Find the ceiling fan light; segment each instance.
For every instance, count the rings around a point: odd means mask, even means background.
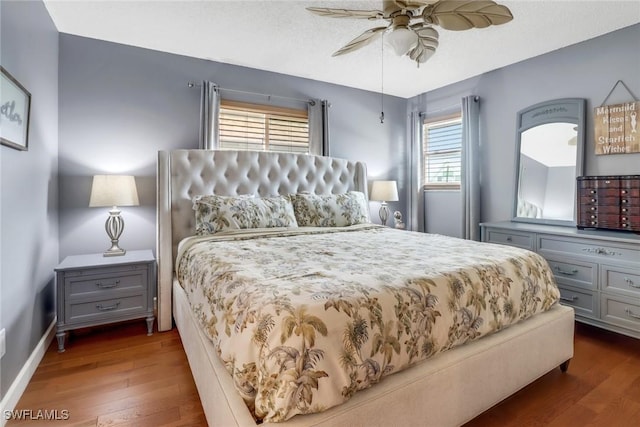
[[[401,56],[406,54],[417,45],[418,39],[418,35],[413,31],[404,26],[396,26],[386,37],[386,41],[392,48],[397,55]]]

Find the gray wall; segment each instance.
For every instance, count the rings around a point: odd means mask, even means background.
[[[60,190],[60,256],[106,250],[108,241],[103,226],[108,209],[88,208],[91,176],[100,173],[128,173],[136,176],[141,206],[122,209],[126,224],[120,245],[126,249],[155,248],[155,172],[157,151],[184,148],[198,148],[199,90],[186,87],[189,81],[211,80],[225,88],[299,98],[317,98],[330,100],[330,152],[332,156],[367,162],[370,179],[398,179],[400,195],[404,195],[406,180],[406,99],[384,96],[385,124],[379,124],[380,94],[306,79],[68,35],[60,34],[60,144],[59,148]],[[399,202],[390,203],[390,208],[406,212],[404,196]],[[378,222],[378,206],[372,202],[372,218]],[[254,98],[253,102],[265,102],[266,98]]]
[[[640,23],[608,34],[475,77],[410,99],[408,105],[408,111],[444,112],[459,104],[462,96],[474,94],[481,96],[481,215],[482,221],[510,220],[515,186],[515,143],[517,111],[534,104],[548,100],[568,97],[587,98],[585,162],[584,174],[589,175],[620,174],[640,174],[640,154],[598,156],[594,154],[592,110],[595,106],[599,106],[617,81],[621,78],[636,96],[640,96],[640,51],[637,44],[640,39]],[[619,86],[606,103],[610,104],[631,101],[631,96]],[[428,223],[447,222],[449,217],[437,217],[427,210]]]
[[[54,269],[58,262],[57,156],[58,152],[58,33],[42,2],[1,1],[0,6],[1,64],[32,94],[28,151],[22,152],[0,145],[0,237],[1,243],[0,270],[0,328],[6,328],[7,353],[0,362],[0,395],[4,396],[20,370],[55,316],[54,295]]]

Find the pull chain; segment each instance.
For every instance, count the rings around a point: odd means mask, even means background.
[[[384,122],[384,33],[381,39],[381,106],[380,123],[383,124]]]

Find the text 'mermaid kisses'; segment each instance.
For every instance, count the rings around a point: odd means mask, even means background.
[[[637,152],[640,141],[637,130],[638,124],[638,102],[630,102],[628,103],[597,107],[595,108],[596,128],[600,128],[603,132],[596,132],[596,143],[602,154],[611,154]]]

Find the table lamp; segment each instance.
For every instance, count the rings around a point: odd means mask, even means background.
[[[105,229],[107,234],[111,240],[111,247],[103,253],[103,256],[119,256],[123,255],[127,252],[118,246],[118,242],[124,228],[124,222],[120,214],[119,206],[139,206],[139,201],[134,176],[116,175],[94,175],[89,205],[91,207],[113,207],[109,212],[109,216],[105,224]]]
[[[399,201],[396,181],[373,181],[370,200],[375,201],[382,201],[379,214],[382,225],[386,225],[386,222],[389,216],[389,210],[387,204],[388,201]]]

